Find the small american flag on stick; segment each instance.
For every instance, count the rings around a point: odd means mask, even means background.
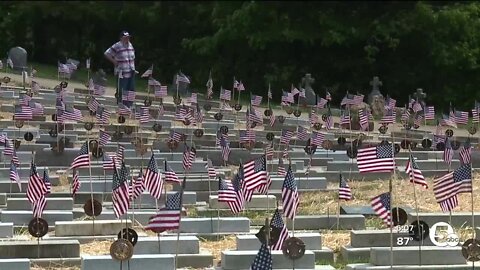
[[[371,200],[371,205],[374,211],[384,222],[389,228],[392,224],[391,220],[390,205],[390,194],[391,193],[387,192],[379,195],[375,197]]]

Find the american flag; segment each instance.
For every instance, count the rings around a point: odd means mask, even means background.
[[[461,193],[472,193],[472,169],[471,164],[464,164],[457,169],[437,179],[434,179],[434,183],[433,188],[434,194],[437,201],[439,203],[448,199]]]
[[[266,147],[265,148],[265,154],[267,159],[269,160],[273,159],[274,154],[273,143],[273,142],[269,144],[268,143]]]
[[[106,87],[102,85],[98,84],[95,84],[94,82],[93,87],[93,94],[98,96],[102,96],[105,95],[106,89]]]
[[[176,182],[180,183],[181,181],[177,176],[175,172],[175,170],[174,172],[168,164],[166,159],[164,162],[164,169],[165,181],[168,182]]]
[[[11,157],[11,163],[12,161],[15,165],[19,166],[20,164],[19,159],[16,153],[16,151],[14,148],[13,153]]]
[[[197,123],[202,123],[204,119],[204,116],[202,112],[199,104],[197,103],[196,105],[195,116]]]
[[[135,111],[135,119],[139,121],[141,123],[148,123],[150,119],[150,114],[149,109],[148,107],[140,106],[136,106]]]
[[[391,207],[390,202],[390,194],[391,193],[387,192],[379,195],[375,197],[371,200],[371,205],[376,214],[381,218],[388,227],[390,227],[392,223],[391,220],[391,215],[390,211]]]
[[[167,198],[166,204],[164,208],[160,209],[159,212],[150,218],[148,224],[145,228],[147,230],[151,230],[158,233],[170,230],[178,229],[180,225],[182,202],[181,204],[182,196],[181,190],[173,195]]]
[[[88,142],[85,142],[82,146],[77,156],[73,161],[70,168],[72,169],[79,168],[85,168],[90,166],[89,151],[88,146]]]
[[[286,175],[286,171],[284,166],[283,159],[280,157],[278,162],[277,173],[280,176],[285,177]]]
[[[66,108],[65,109],[63,115],[65,120],[78,121],[82,121],[83,117],[81,112],[79,109],[75,109],[73,106],[69,105],[64,107]]]
[[[220,145],[222,153],[222,157],[224,161],[228,161],[229,160],[229,156],[231,152],[228,140],[224,137],[226,136],[220,136]]]
[[[263,119],[262,118],[257,112],[258,110],[253,107],[252,106],[249,110],[247,107],[246,113],[247,117],[247,121],[250,123],[256,123],[261,124],[263,123]]]
[[[19,105],[26,106],[28,106],[32,98],[32,97],[26,94],[22,93],[20,93],[19,96]]]
[[[343,111],[340,119],[340,124],[343,125],[349,125],[350,123],[350,116],[349,112],[347,112]]]
[[[395,163],[393,155],[393,150],[391,145],[376,145],[378,146],[369,147],[358,150],[357,160],[358,168],[360,173],[373,172],[392,172],[395,168]]]
[[[299,94],[300,93],[300,89],[299,91],[296,87],[294,87],[292,83],[291,89],[291,93],[293,96]]]
[[[243,173],[244,179],[243,186],[244,190],[251,191],[266,185],[269,177],[266,168],[266,159],[265,154],[259,157],[244,164],[243,169]]]
[[[445,148],[443,154],[443,161],[449,165],[450,167],[454,152],[451,146],[450,139],[447,137],[445,140]]]
[[[410,154],[405,168],[405,172],[409,175],[410,181],[411,183],[418,184],[425,188],[426,189],[428,189],[428,185],[423,175],[414,158],[412,154]]]
[[[314,124],[319,122],[319,119],[317,113],[316,115],[316,111],[313,107],[312,109],[309,116],[310,125],[314,125]]]
[[[196,156],[196,150],[194,146],[190,147],[188,147],[185,143],[185,149],[183,155],[183,166],[184,170],[189,170],[192,166]]]
[[[121,162],[123,162],[124,158],[124,153],[125,147],[121,144],[119,144],[117,148],[117,150],[115,154],[115,160],[114,160],[116,164],[120,164],[119,165],[118,167],[120,167]]]
[[[364,96],[365,95],[359,94],[355,95],[354,94],[353,101],[353,105],[360,105],[362,102],[363,104]]]
[[[288,145],[293,135],[293,131],[282,129],[280,143],[283,144],[284,144]]]
[[[325,99],[329,101],[331,101],[332,98],[330,92],[328,91],[326,91],[326,95]]]
[[[274,126],[276,119],[274,115],[273,110],[269,118],[269,124],[272,128]]]
[[[420,126],[421,126],[423,120],[423,116],[419,114],[418,113],[415,117],[414,122],[415,125]]]
[[[217,179],[219,180],[218,185],[218,201],[221,202],[235,202],[236,200],[236,193],[230,181],[222,180],[221,176]]]
[[[69,69],[68,65],[60,63],[59,61],[58,64],[58,73],[65,74],[70,74],[70,67]]]
[[[190,104],[194,104],[198,103],[197,98],[197,93],[191,93],[191,95],[189,99],[188,98],[188,102],[192,103]]]
[[[412,108],[414,113],[416,113],[420,111],[422,111],[422,107],[420,103],[417,101],[413,104]]]
[[[459,204],[457,195],[455,195],[443,201],[439,202],[441,208],[443,212],[447,212],[452,211],[455,207],[459,206],[457,205]]]
[[[291,219],[295,218],[297,209],[299,204],[299,195],[297,189],[297,184],[294,178],[293,171],[292,173],[291,167],[289,167],[286,175],[284,181],[282,188],[282,195],[283,209],[286,217]]]
[[[255,142],[256,140],[255,130],[248,129],[246,130],[240,130],[239,133],[239,139],[241,143],[248,142]]]
[[[472,114],[472,123],[479,123],[480,121],[479,114],[476,109],[473,109],[471,110]]]
[[[157,165],[153,152],[144,176],[146,188],[149,191],[150,195],[157,199],[160,199],[162,193],[163,183],[161,179],[161,175],[158,171],[158,169]]]
[[[72,197],[74,197],[76,193],[79,189],[81,185],[79,178],[79,176],[77,170],[74,170],[73,172],[72,189]]]
[[[40,177],[36,169],[36,167],[34,163],[32,161],[30,171],[30,176],[28,184],[27,193],[27,197],[30,202],[33,203],[39,200],[45,194],[46,190],[45,184],[44,182]]]
[[[228,201],[227,203],[232,213],[236,214],[240,212],[244,209],[245,200],[245,196],[244,191],[242,188],[243,174],[243,168],[241,164],[237,173],[233,179],[231,184],[232,184],[235,194],[235,200],[231,201]]]
[[[132,184],[130,195],[133,199],[135,199],[143,193],[146,188],[142,170],[141,168],[137,177],[132,180],[134,180]]]
[[[294,103],[294,95],[291,93],[287,93],[289,92],[282,91],[282,96],[281,101],[284,102],[287,106],[290,103]]]
[[[131,102],[135,101],[136,92],[134,91],[124,91],[122,94],[122,100],[125,101],[133,101]]]
[[[464,111],[455,111],[455,120],[457,124],[461,124],[465,125],[468,124],[468,120],[469,116],[468,112]]]
[[[211,76],[211,72],[210,72],[209,76],[209,80],[208,78],[206,85],[207,89],[207,98],[211,98],[213,94],[213,80]]]
[[[387,97],[385,101],[385,109],[395,109],[396,105],[396,100],[388,96]]]
[[[128,175],[126,167],[123,162],[120,172],[120,176],[117,172],[117,168],[114,169],[112,185],[112,199],[114,211],[115,216],[118,218],[127,212],[130,205],[129,196],[129,188],[127,179]]]
[[[44,169],[43,180],[45,188],[45,194],[50,194],[51,192],[51,183],[49,178],[48,171]]]
[[[3,154],[6,156],[13,156],[15,152],[15,150],[13,146],[13,142],[11,142],[11,140],[7,138],[5,138],[5,145]]]
[[[96,121],[102,124],[109,124],[110,114],[112,114],[103,107],[99,107],[97,108],[96,117]]]
[[[454,115],[452,116],[448,116],[444,114],[443,113],[442,118],[440,121],[440,125],[444,126],[448,126],[452,127],[457,128],[457,126]]]
[[[317,95],[317,102],[316,107],[319,108],[324,108],[325,106],[326,104],[327,106],[328,101],[327,99],[321,98],[320,99]]]
[[[46,206],[46,199],[44,195],[42,195],[37,201],[33,202],[33,214],[34,218],[41,218],[41,217]]]
[[[183,140],[184,140],[185,136],[185,135],[181,133],[174,130],[170,130],[169,138],[177,142],[179,142]]]
[[[106,170],[113,170],[117,164],[114,165],[114,162],[115,156],[111,156],[107,154],[104,154],[103,157],[103,169]]]
[[[347,201],[352,199],[352,193],[351,189],[342,174],[340,174],[339,193],[339,200],[347,200]]]
[[[160,85],[162,86],[157,86],[153,89],[155,89],[155,97],[164,97],[168,96],[168,87],[166,86]]]
[[[327,113],[326,112],[327,119],[325,119],[325,128],[328,130],[332,128],[333,126],[333,121],[332,112],[329,106]]]
[[[348,105],[355,105],[354,96],[352,95],[347,92],[347,93],[344,97],[341,102],[341,106]]]
[[[401,121],[404,122],[408,122],[408,121],[410,117],[410,110],[407,108],[405,108],[403,113],[401,117]]]
[[[380,119],[380,123],[393,124],[395,121],[396,116],[394,111],[391,109],[387,110],[386,110],[381,120]]]
[[[427,106],[424,112],[425,121],[426,120],[434,120],[435,118],[435,111],[434,106]]]
[[[250,268],[252,270],[269,270],[273,269],[272,266],[272,257],[269,248],[264,244],[263,243],[253,262]]]
[[[360,109],[358,110],[359,118],[359,122],[362,129],[363,130],[367,130],[369,126],[368,117],[364,109]]]
[[[88,103],[87,106],[91,111],[96,112],[100,104],[97,99],[94,98],[96,97],[91,97],[91,98]]]
[[[152,76],[153,72],[153,63],[141,76],[142,78],[146,78]]]
[[[269,87],[267,95],[268,99],[272,99],[273,97],[272,92],[270,87],[270,83],[269,86]]]
[[[225,100],[230,101],[231,99],[231,90],[223,89],[222,88],[220,94],[220,98],[221,100]]]
[[[190,80],[189,79],[186,75],[181,72],[179,72],[176,76],[176,84],[180,83],[178,82],[183,82],[189,84],[190,84]]]
[[[11,182],[16,182],[19,188],[20,193],[22,191],[21,187],[21,183],[17,169],[17,165],[12,161],[10,164],[10,174],[9,174]]]
[[[471,163],[471,155],[472,151],[471,146],[469,140],[466,140],[468,141],[464,143],[463,147],[461,147],[459,154],[459,158],[461,163],[463,164],[467,164]]]
[[[312,133],[311,140],[311,145],[321,146],[323,142],[324,138],[325,135],[321,133],[313,131]]]
[[[33,114],[32,108],[29,106],[15,105],[14,119],[17,120],[32,120]]]
[[[212,162],[211,159],[207,159],[207,164],[206,162],[205,167],[207,170],[209,178],[215,178],[217,174]]]
[[[44,114],[44,108],[42,104],[40,103],[35,102],[31,101],[29,104],[29,105],[32,110],[32,116],[43,116]]]
[[[276,243],[272,246],[272,250],[281,250],[283,244],[285,240],[289,238],[289,233],[287,228],[284,223],[281,214],[277,207],[270,223],[270,227],[276,228],[280,230],[280,234]]]
[[[99,136],[99,145],[102,146],[106,145],[107,143],[111,141],[111,137],[109,133],[105,131],[101,130],[100,129]]]
[[[299,126],[297,128],[297,139],[300,140],[308,140],[308,133],[307,129],[303,128],[305,127]]]
[[[260,106],[260,105],[262,101],[262,96],[254,95],[252,95],[251,98],[251,105],[254,106]]]
[[[245,89],[245,88],[242,81],[241,80],[236,89],[239,91],[244,91]]]

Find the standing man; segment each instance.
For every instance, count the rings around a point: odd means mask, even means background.
[[[107,49],[104,54],[107,59],[114,64],[115,68],[115,73],[119,76],[119,80],[117,92],[117,105],[122,99],[122,95],[126,96],[128,91],[135,91],[134,79],[135,71],[135,52],[133,47],[130,41],[130,34],[126,31],[122,31],[120,34],[120,40]],[[130,108],[134,101],[123,100],[123,104]]]

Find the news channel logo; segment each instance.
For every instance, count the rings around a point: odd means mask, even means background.
[[[453,228],[449,223],[445,222],[439,222],[435,224],[430,228],[429,232],[429,236],[431,241],[435,246],[442,247],[454,247],[458,245],[460,241],[459,237],[455,232]]]

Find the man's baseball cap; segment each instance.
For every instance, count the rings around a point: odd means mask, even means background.
[[[124,31],[123,31],[120,33],[120,37],[129,37],[132,36],[128,33],[130,32]]]

